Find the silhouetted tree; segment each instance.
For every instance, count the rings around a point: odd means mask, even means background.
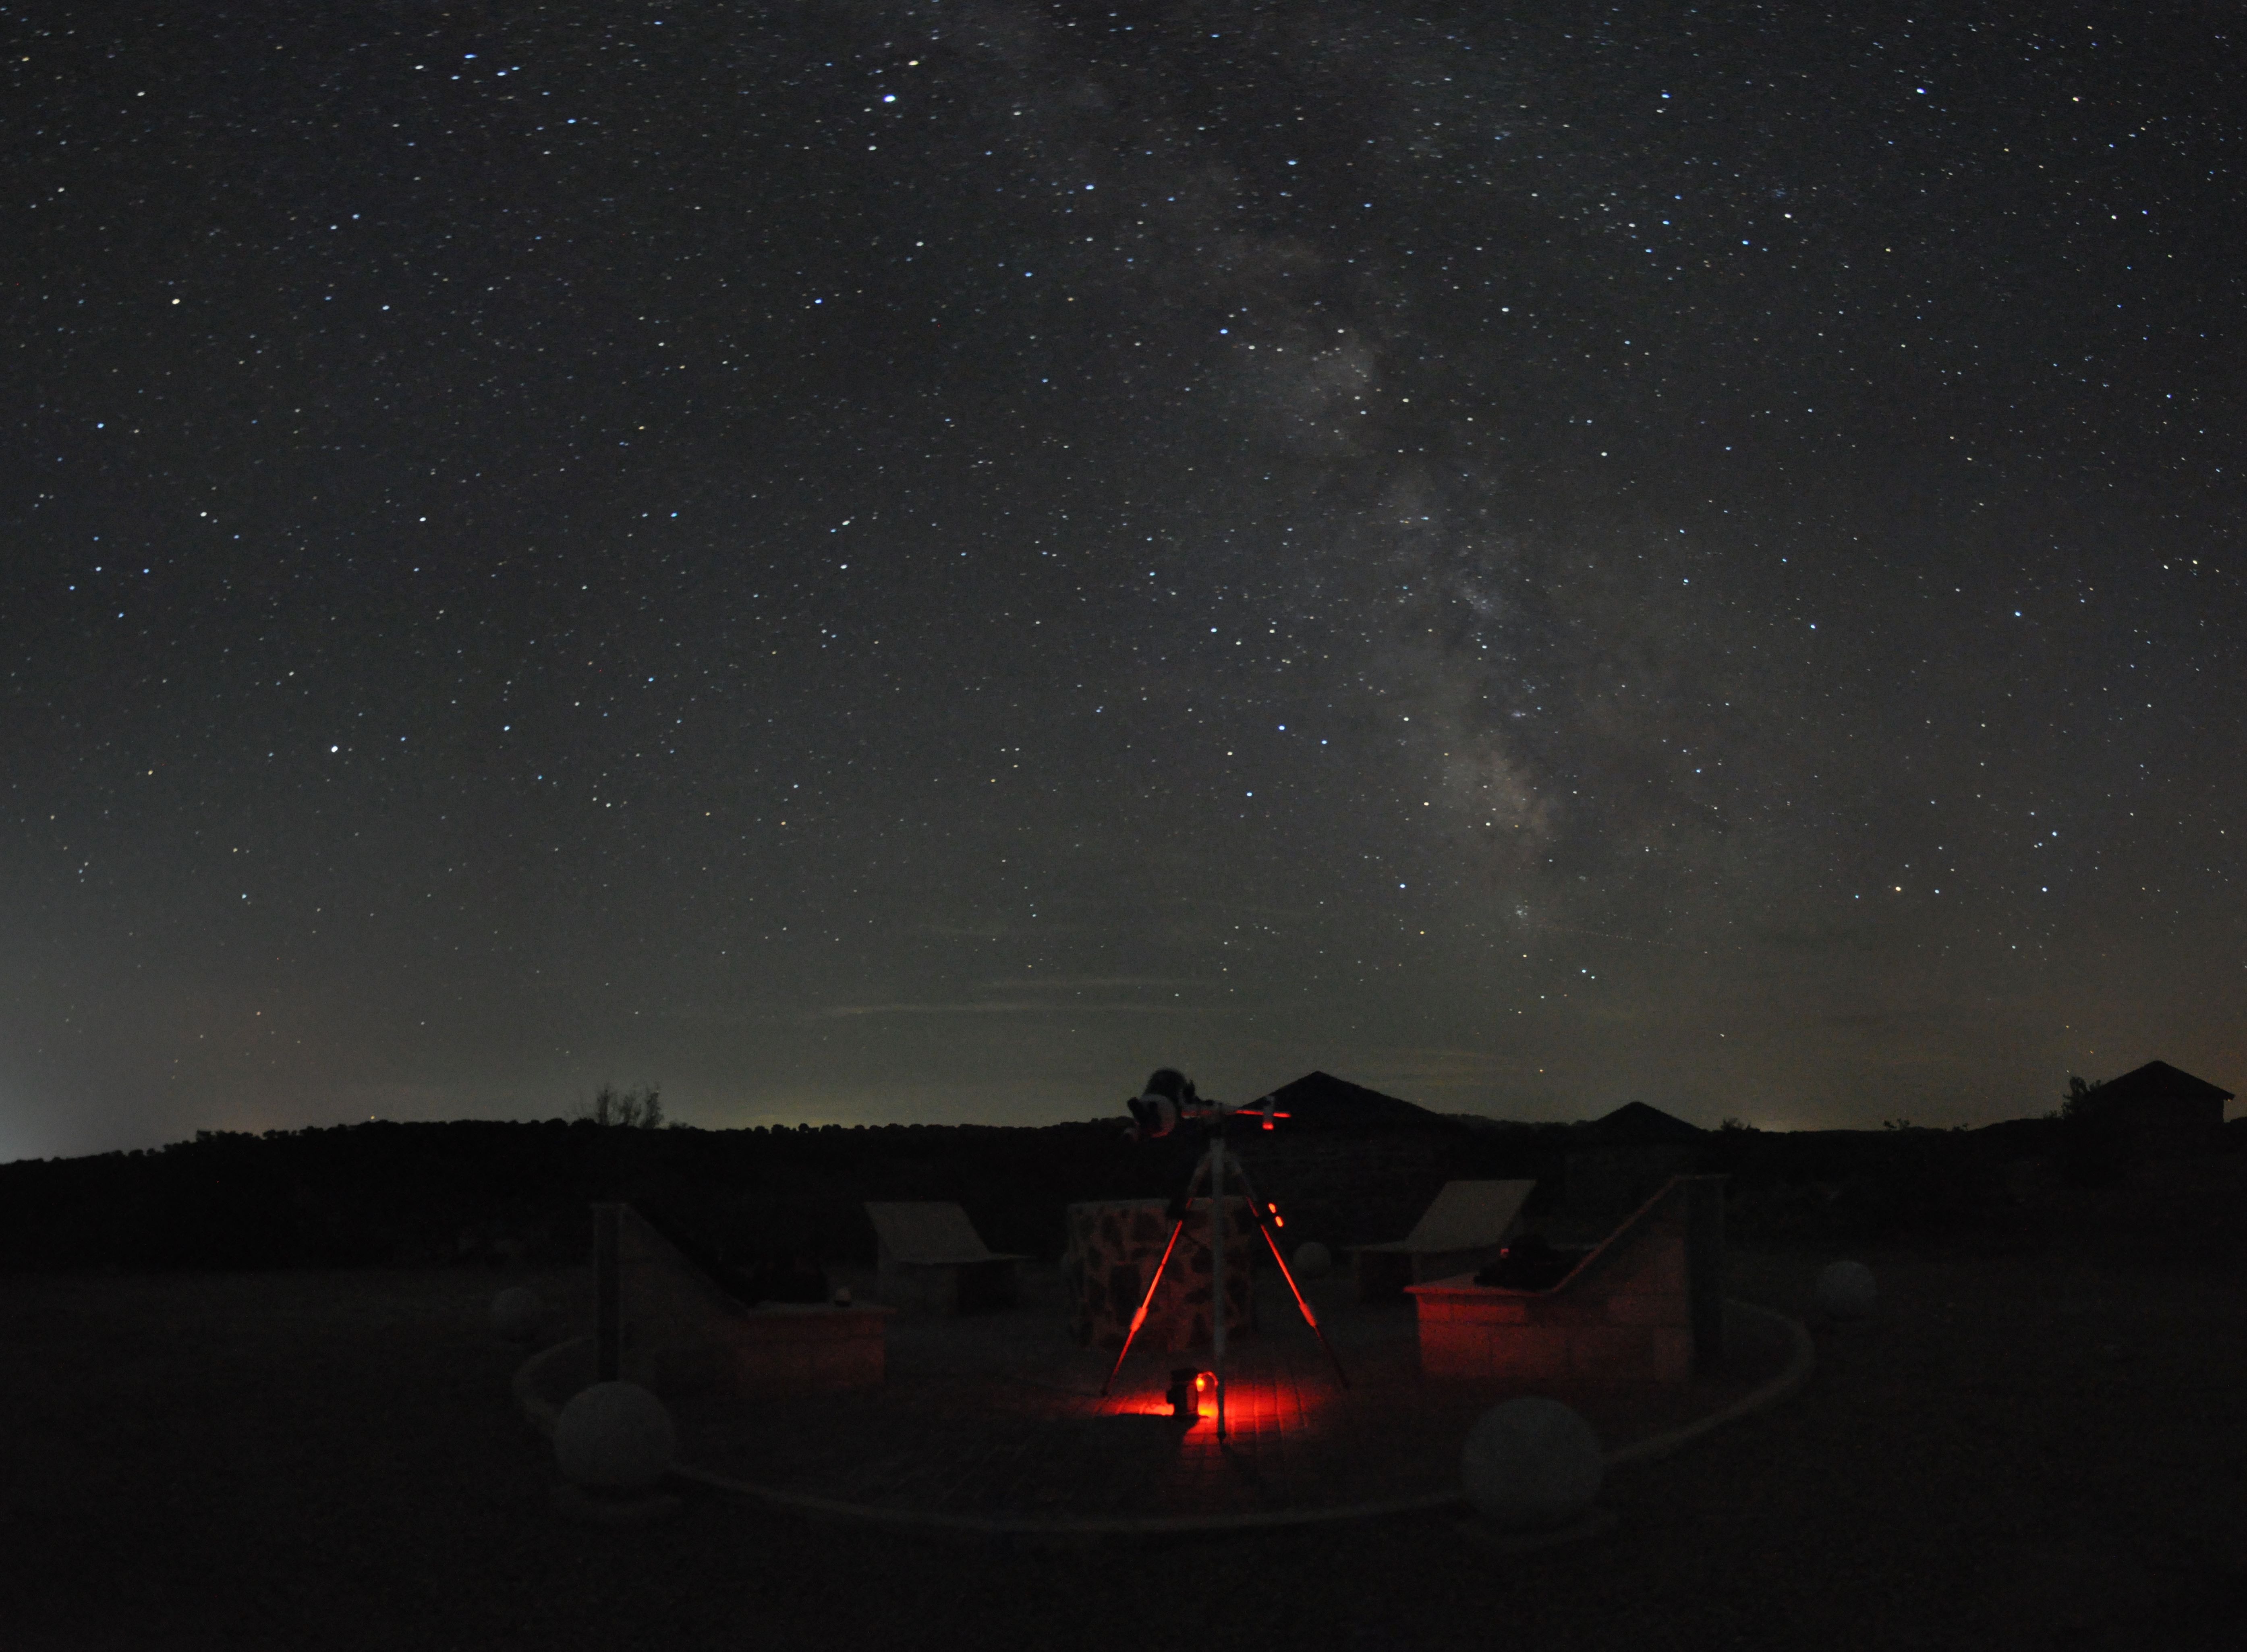
[[[645,1129],[659,1129],[665,1122],[658,1087],[651,1084],[641,1090],[618,1091],[612,1084],[603,1083],[589,1104],[581,1104],[570,1116],[585,1119],[598,1125]]]

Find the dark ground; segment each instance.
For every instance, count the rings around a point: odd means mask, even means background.
[[[1240,1539],[1216,1547],[1054,1554],[897,1539],[706,1503],[652,1529],[585,1528],[550,1511],[550,1457],[511,1405],[509,1382],[521,1354],[488,1335],[484,1309],[505,1274],[473,1269],[150,1276],[0,1276],[0,1567],[10,1652],[140,1648],[1596,1648],[2232,1647],[2246,1618],[2247,1276],[2217,1263],[2091,1262],[2080,1252],[1968,1259],[1873,1252],[1884,1302],[1878,1321],[1820,1332],[1820,1370],[1803,1394],[1661,1463],[1618,1471],[1602,1496],[1621,1525],[1598,1541],[1505,1559],[1476,1548],[1444,1518]],[[1735,1254],[1735,1293],[1801,1313],[1823,1254]]]

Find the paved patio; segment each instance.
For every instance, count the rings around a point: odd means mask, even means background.
[[[1207,1350],[1177,1355],[1135,1348],[1110,1396],[1100,1393],[1113,1356],[1076,1348],[1066,1339],[1057,1294],[1033,1274],[1018,1308],[957,1320],[901,1315],[891,1322],[887,1379],[881,1389],[748,1405],[708,1395],[673,1399],[682,1466],[762,1496],[886,1520],[1065,1527],[1209,1520],[1253,1525],[1444,1501],[1458,1495],[1459,1447],[1476,1417],[1523,1387],[1421,1378],[1411,1307],[1359,1307],[1339,1279],[1313,1287],[1312,1303],[1350,1379],[1345,1389],[1275,1277],[1259,1280],[1258,1330],[1232,1341],[1227,1355],[1227,1439],[1219,1442],[1213,1416],[1174,1420],[1163,1394],[1173,1367],[1208,1364]],[[1592,1422],[1609,1455],[1737,1404],[1783,1370],[1792,1349],[1767,1322],[1742,1318],[1730,1335],[1729,1369],[1672,1391],[1547,1391],[1574,1405]],[[551,1355],[533,1374],[537,1396],[556,1406],[591,1377],[589,1344]]]

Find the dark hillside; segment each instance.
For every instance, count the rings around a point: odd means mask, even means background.
[[[1062,1209],[1074,1200],[1171,1197],[1184,1188],[1199,1150],[1192,1132],[1136,1145],[1124,1139],[1120,1117],[1033,1129],[966,1126],[808,1127],[728,1130],[636,1129],[577,1121],[361,1124],[259,1135],[210,1133],[156,1150],[0,1165],[0,1267],[246,1268],[580,1259],[587,1246],[589,1203],[630,1199],[697,1253],[744,1267],[797,1254],[828,1261],[871,1261],[874,1242],[862,1200],[957,1200],[994,1249],[1052,1258],[1062,1246]],[[1727,1225],[1740,1243],[1841,1246],[1895,1239],[2012,1244],[2096,1223],[2102,1211],[2144,1210],[2140,1225],[2160,1219],[2177,1168],[2160,1163],[2082,1165],[2086,1147],[2060,1119],[2030,1119],[1968,1130],[1766,1132],[1732,1128],[1703,1134],[1691,1168],[1728,1175]],[[1264,1197],[1280,1204],[1289,1240],[1344,1245],[1402,1237],[1446,1181],[1458,1177],[1535,1178],[1533,1223],[1567,1210],[1569,1149],[1581,1127],[1451,1119],[1316,1073],[1294,1085],[1302,1113],[1272,1130],[1235,1129],[1233,1144]],[[2203,1181],[2247,1164],[2247,1121],[2206,1157]]]
[[[1183,1190],[1195,1158],[1191,1139],[1129,1143],[1117,1118],[1033,1129],[967,1126],[800,1127],[716,1131],[600,1126],[589,1122],[372,1123],[256,1135],[207,1132],[158,1150],[0,1165],[0,1266],[257,1267],[576,1259],[584,1253],[591,1201],[627,1198],[700,1253],[744,1264],[785,1253],[871,1262],[874,1242],[862,1200],[957,1200],[993,1248],[1052,1257],[1062,1245],[1062,1207],[1075,1200],[1171,1196]],[[1405,1227],[1449,1176],[1482,1174],[1492,1154],[1463,1130],[1429,1116],[1430,1130],[1328,1128],[1314,1136],[1242,1131],[1242,1158],[1260,1170],[1268,1199],[1315,1202],[1319,1220],[1294,1225],[1333,1239],[1389,1236],[1395,1205]]]

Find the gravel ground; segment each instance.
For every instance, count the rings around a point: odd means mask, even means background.
[[[1602,1648],[2233,1647],[2247,1618],[2247,1292],[2237,1272],[2019,1257],[1968,1259],[1874,1253],[1884,1302],[1875,1322],[1820,1330],[1820,1372],[1800,1396],[1658,1463],[1619,1471],[1602,1496],[1620,1525],[1594,1543],[1505,1558],[1477,1547],[1443,1517],[1162,1550],[1057,1554],[875,1535],[700,1501],[649,1529],[584,1528],[552,1512],[550,1458],[509,1403],[518,1351],[489,1337],[483,1312],[502,1275],[466,1270],[0,1279],[0,1642],[14,1652],[141,1648]],[[1801,1313],[1823,1255],[1737,1255],[1733,1293]],[[580,1275],[530,1277],[559,1295]]]

